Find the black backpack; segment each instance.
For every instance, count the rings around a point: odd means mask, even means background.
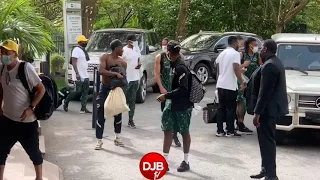
[[[53,112],[56,108],[55,108],[57,101],[57,87],[55,81],[50,78],[47,76],[43,75],[39,75],[40,79],[41,79],[46,91],[43,97],[35,108],[34,113],[37,118],[37,120],[47,120],[52,116]],[[25,71],[26,66],[27,62],[22,62],[19,64],[18,71],[18,76],[21,82],[25,88],[28,92],[31,100],[34,98],[35,94],[36,93],[34,89],[30,90],[26,76]],[[3,66],[1,72],[1,76],[3,71],[3,70],[5,66]]]
[[[73,47],[71,51],[71,56],[70,57],[69,64],[73,65],[72,64],[72,53],[74,49],[74,48],[79,47],[84,53],[86,57],[86,60],[89,61],[90,59],[88,54],[87,51],[84,51],[86,50],[78,46],[75,47]]]
[[[189,98],[190,102],[194,103],[198,103],[203,99],[206,92],[206,90],[200,79],[194,71],[189,69],[185,64],[178,64],[184,66],[188,69],[190,73],[189,74],[189,84],[188,82],[189,90]]]

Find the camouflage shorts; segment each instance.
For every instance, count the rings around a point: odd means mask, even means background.
[[[190,123],[192,112],[192,108],[189,109],[184,111],[177,112],[171,111],[171,108],[167,106],[166,106],[163,111],[162,118],[162,130],[166,132],[179,132],[182,134],[190,133],[189,132]]]

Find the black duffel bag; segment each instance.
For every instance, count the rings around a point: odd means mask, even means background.
[[[217,123],[217,117],[218,107],[218,103],[214,102],[214,103],[207,104],[207,106],[203,108],[203,119],[206,124],[215,123]]]

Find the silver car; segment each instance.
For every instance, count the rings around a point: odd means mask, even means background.
[[[96,31],[92,34],[90,38],[86,49],[90,57],[89,65],[88,70],[90,82],[90,89],[93,89],[93,75],[94,67],[99,67],[99,59],[102,54],[111,52],[110,46],[110,42],[115,39],[120,39],[124,44],[126,41],[126,37],[130,34],[135,34],[137,38],[138,44],[140,48],[142,57],[141,58],[141,62],[142,64],[140,74],[141,78],[140,83],[140,87],[137,94],[136,103],[142,103],[145,101],[146,97],[147,88],[152,86],[155,92],[157,90],[157,86],[154,77],[154,72],[155,58],[157,54],[161,53],[160,41],[156,33],[150,30],[137,29],[119,28],[115,29],[105,29]],[[74,75],[73,67],[69,64],[68,73],[68,87],[74,87],[75,73]]]

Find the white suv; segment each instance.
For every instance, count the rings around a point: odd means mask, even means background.
[[[140,87],[137,94],[136,103],[142,103],[145,101],[146,97],[147,88],[152,86],[155,92],[158,89],[154,77],[154,72],[155,58],[157,54],[161,53],[160,42],[156,33],[152,31],[148,30],[137,29],[123,28],[116,28],[114,29],[107,29],[95,31],[90,38],[86,49],[89,55],[90,59],[88,62],[88,70],[90,82],[90,92],[93,92],[93,75],[94,67],[99,67],[99,62],[100,56],[104,53],[111,53],[110,45],[111,41],[117,39],[121,40],[125,45],[126,41],[126,37],[130,34],[135,34],[137,38],[138,44],[141,50],[141,61],[142,65],[140,69],[141,73]],[[72,65],[69,65],[68,72],[68,87],[74,87],[75,75]]]
[[[282,33],[273,35],[272,38],[278,45],[277,55],[286,69],[286,78],[288,98],[289,108],[289,114],[277,122],[276,140],[278,144],[283,142],[284,139],[287,132],[298,129],[311,129],[320,130],[320,35],[314,34],[288,34]]]

